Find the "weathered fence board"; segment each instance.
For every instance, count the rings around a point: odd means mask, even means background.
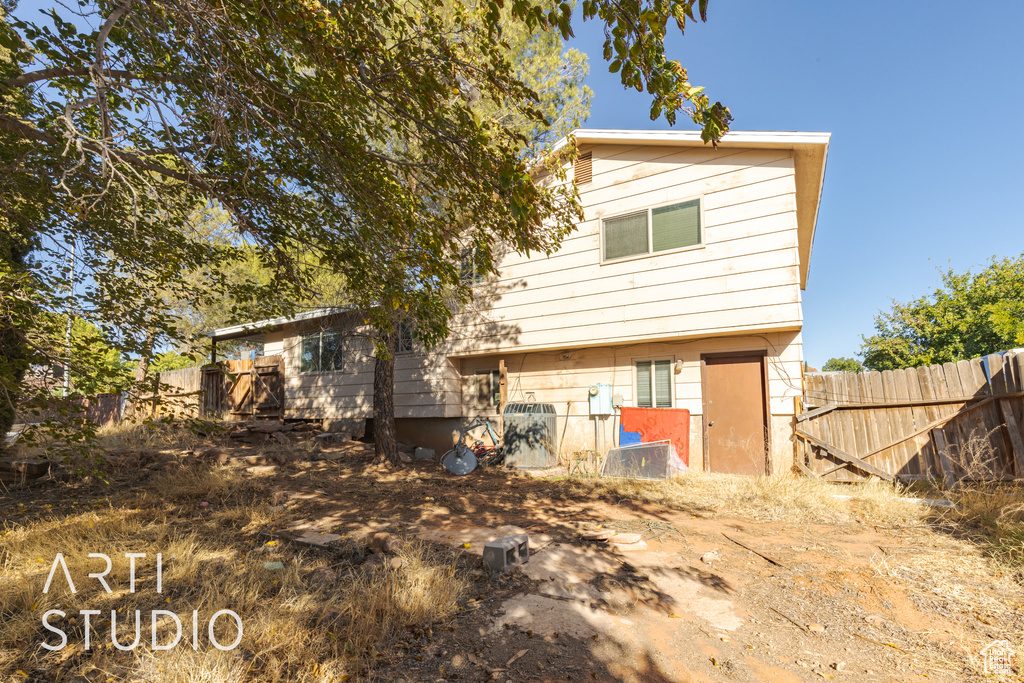
[[[177,370],[159,372],[156,378],[157,391],[154,395],[152,417],[198,415],[201,406],[202,384],[202,367],[191,367]]]
[[[1009,352],[926,367],[858,373],[806,373],[804,380],[803,414],[798,417],[798,465],[801,470],[833,481],[860,481],[871,477],[971,479],[1024,478],[1024,350],[1016,349]]]
[[[274,418],[284,416],[284,361],[282,356],[274,355],[251,359],[223,361],[218,364],[202,368],[203,407],[204,413],[220,415],[226,419]]]

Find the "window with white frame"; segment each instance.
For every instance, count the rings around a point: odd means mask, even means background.
[[[343,357],[344,335],[340,330],[319,330],[302,335],[300,361],[300,373],[339,372],[343,370]]]
[[[603,261],[607,261],[702,245],[702,221],[701,202],[700,198],[602,220]]]
[[[639,361],[635,363],[636,379],[636,406],[644,408],[671,408],[673,404],[672,360],[665,359]]]

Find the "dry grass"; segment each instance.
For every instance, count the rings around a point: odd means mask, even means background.
[[[178,451],[194,449],[207,442],[185,423],[168,423],[154,422],[149,424],[124,423],[103,427],[98,431],[99,445],[106,450],[158,451],[169,450]]]
[[[941,521],[958,527],[965,535],[979,541],[986,553],[1001,569],[1009,574],[1019,583],[1024,584],[1024,487],[1005,483],[982,484],[977,483],[960,487],[944,493],[956,504],[955,508],[942,512]]]
[[[690,472],[665,481],[603,480],[574,480],[571,484],[578,493],[612,500],[637,499],[681,509],[701,510],[717,515],[736,514],[749,516],[759,520],[839,522],[849,521],[856,518],[884,524],[899,525],[917,522],[928,514],[929,508],[906,501],[898,489],[884,483],[841,485],[790,475],[752,477]]]
[[[956,507],[941,514],[940,523],[944,523],[980,544],[987,554],[998,566],[1020,584],[1024,585],[1024,487],[1001,481],[1003,468],[999,454],[993,447],[993,439],[998,437],[998,428],[991,432],[975,429],[959,447],[947,449],[945,453],[956,474],[953,480],[936,479],[926,483],[926,487],[954,502]]]
[[[42,681],[103,673],[102,679],[181,682],[220,681],[328,681],[364,675],[410,632],[451,616],[464,586],[450,557],[418,542],[403,547],[401,569],[366,572],[343,563],[335,567],[336,581],[312,581],[312,572],[329,561],[322,556],[292,554],[291,548],[258,533],[280,521],[257,480],[225,470],[183,469],[162,476],[122,500],[75,514],[5,527],[0,555],[0,677],[16,677],[19,670]],[[206,636],[206,624],[213,612],[228,608],[240,616],[245,630],[239,647],[224,653],[212,648]],[[174,611],[184,624],[181,643],[167,652],[152,652],[150,612],[157,609]],[[62,609],[69,617],[50,620],[68,632],[68,647],[53,653],[41,648],[40,642],[58,643],[60,637],[43,629],[41,616],[50,609]],[[126,644],[134,638],[134,610],[142,611],[141,644],[133,651],[120,651],[111,646],[109,613],[117,609],[119,641]],[[48,594],[42,590],[57,552],[65,556],[78,594],[71,594],[59,568]],[[86,574],[103,569],[103,560],[86,558],[89,553],[105,553],[114,565],[107,579],[113,592],[109,594]],[[104,611],[92,620],[92,650],[84,652],[81,608]],[[226,644],[235,639],[236,629],[230,618],[217,621],[218,640]],[[129,592],[129,562],[124,553],[145,553],[148,557],[136,561],[136,593]],[[191,648],[192,610],[199,610],[200,636],[198,652]],[[169,617],[157,627],[159,642],[172,640],[175,627]],[[163,556],[163,593],[156,593],[156,553]],[[199,500],[216,500],[216,505],[197,513]],[[283,562],[284,569],[265,568],[265,562]]]

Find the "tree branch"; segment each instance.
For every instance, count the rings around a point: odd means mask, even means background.
[[[81,67],[52,67],[25,73],[7,80],[4,86],[8,89],[19,88],[40,81],[63,77],[86,76],[96,72],[92,67],[85,66]],[[181,83],[183,79],[172,74],[163,74],[144,76],[131,71],[111,69],[103,69],[98,72],[103,76],[115,79]]]
[[[26,139],[34,140],[51,144],[57,144],[57,139],[15,118],[0,114],[0,129]]]

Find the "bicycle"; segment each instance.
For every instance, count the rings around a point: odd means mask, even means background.
[[[461,476],[468,474],[478,468],[482,469],[494,465],[500,464],[504,458],[503,448],[499,443],[499,439],[488,418],[477,418],[461,430],[456,444],[441,457],[441,465],[446,469],[454,474]],[[485,427],[487,435],[491,438],[492,445],[488,446],[483,441],[478,439],[471,446],[465,445],[465,438],[473,430],[481,426]]]

